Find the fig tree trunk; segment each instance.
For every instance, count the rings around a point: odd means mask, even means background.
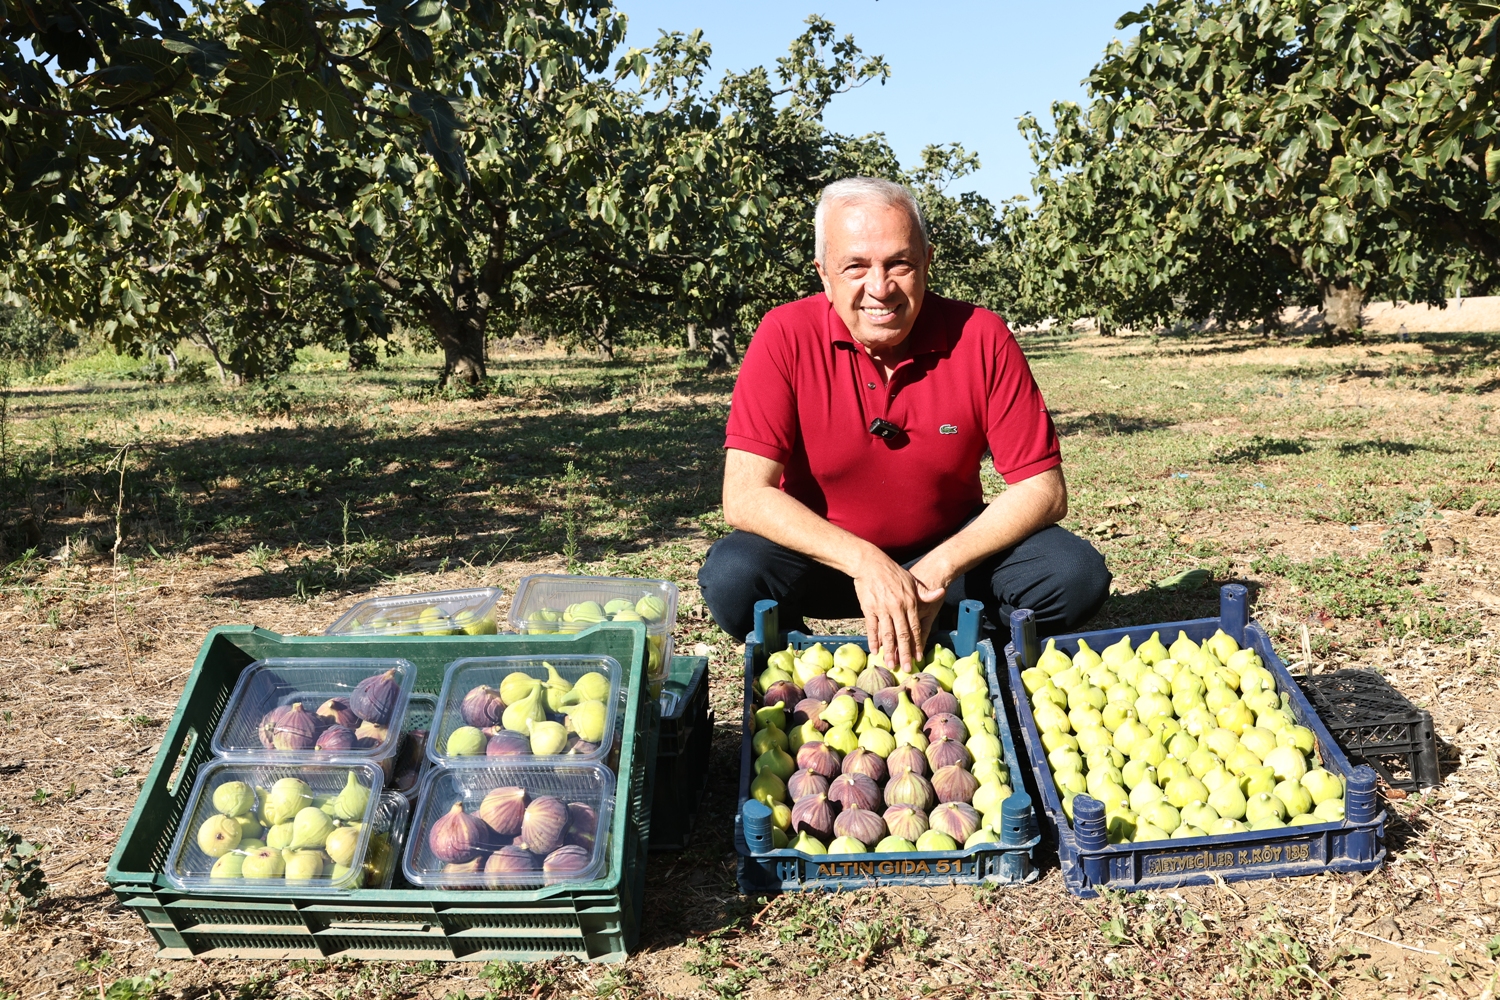
[[[696,323],[688,323],[686,326],[686,342],[688,350],[692,351],[698,349],[699,345]]]
[[[726,326],[720,326],[709,331],[709,356],[707,368],[710,371],[730,367],[737,363],[737,354],[733,330]]]
[[[439,385],[447,385],[451,379],[474,386],[487,378],[485,348],[486,311],[478,300],[472,274],[465,263],[460,263],[449,278],[454,300],[451,304],[443,300],[434,289],[426,294],[424,303],[433,335],[444,351],[444,367],[439,379]]]
[[[1323,323],[1326,331],[1336,337],[1342,338],[1354,333],[1362,328],[1363,290],[1347,280],[1333,281],[1325,286],[1323,293]]]

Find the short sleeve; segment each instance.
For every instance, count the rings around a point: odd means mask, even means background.
[[[1060,446],[1052,419],[1022,351],[1011,333],[1002,322],[996,367],[991,374],[987,407],[987,440],[992,453],[995,470],[1010,484],[1015,484],[1061,464]]]
[[[724,448],[744,451],[784,464],[791,458],[798,433],[797,413],[788,338],[777,320],[768,315],[759,326],[746,352],[733,392]]]

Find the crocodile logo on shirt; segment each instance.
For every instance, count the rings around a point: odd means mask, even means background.
[[[939,429],[939,433],[943,435],[954,435],[958,433],[958,429],[956,425],[952,424],[942,424]]]

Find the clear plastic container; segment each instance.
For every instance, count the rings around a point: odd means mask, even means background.
[[[626,619],[644,621],[648,634],[648,676],[657,688],[671,659],[678,595],[677,586],[669,581],[629,578],[552,575],[531,575],[520,580],[509,614],[509,625],[517,632],[533,634],[578,632],[604,620],[617,620],[623,612]]]
[[[436,716],[437,696],[423,692],[413,692],[408,701],[401,728],[400,744],[393,758],[389,758],[386,778],[387,788],[402,794],[413,807],[416,802],[421,774],[430,766],[427,748],[433,722]]]
[[[403,871],[409,883],[420,888],[513,890],[593,881],[605,875],[616,785],[615,775],[601,765],[530,765],[431,769],[423,779],[421,795],[403,861]],[[487,796],[498,789],[520,790],[486,802]],[[467,817],[462,820],[447,819],[457,812]],[[434,837],[434,826],[444,820]]]
[[[418,671],[405,659],[277,658],[253,662],[239,677],[211,742],[215,756],[230,758],[268,758],[303,760],[363,758],[381,760],[390,757],[396,749],[407,704]]]
[[[621,667],[613,657],[593,655],[528,656],[461,658],[448,666],[427,745],[428,758],[435,764],[463,767],[504,763],[596,761],[607,756],[617,741],[617,720],[624,690]],[[524,728],[530,717],[517,708],[515,723],[511,722],[511,706],[501,698],[516,681],[506,679],[516,674],[544,683],[534,694],[549,726]],[[537,742],[549,739],[561,749],[556,753],[537,753]],[[585,675],[595,675],[585,683],[600,690],[586,692],[575,687]],[[455,744],[465,741],[469,746],[460,753]],[[534,688],[523,682],[518,685],[530,691]],[[525,696],[513,700],[518,707]],[[514,752],[502,758],[506,748]],[[490,689],[480,696],[480,688]]]
[[[403,855],[413,803],[403,794],[388,789],[381,796],[380,803],[372,820],[370,840],[365,853],[358,887],[368,889],[390,889]]]
[[[495,607],[503,592],[497,588],[469,589],[373,598],[357,603],[325,631],[325,635],[407,635],[494,634],[498,631]]]
[[[384,807],[381,770],[374,762],[358,761],[337,764],[214,760],[201,765],[163,873],[176,889],[192,892],[272,894],[342,893],[359,887],[377,812]],[[396,823],[399,817],[392,813],[386,822]]]

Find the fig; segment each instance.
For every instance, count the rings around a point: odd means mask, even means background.
[[[360,830],[356,825],[337,827],[328,834],[324,844],[324,851],[335,864],[346,866],[350,864],[357,850]]]
[[[863,774],[840,774],[830,783],[827,794],[829,799],[837,803],[844,809],[854,808],[872,810],[881,808],[881,790],[874,780]]]
[[[937,677],[930,673],[925,672],[917,674],[902,684],[907,689],[911,701],[926,714],[933,714],[924,706],[927,700],[943,690]]]
[[[795,705],[804,699],[804,692],[791,680],[779,680],[774,682],[766,689],[762,704],[774,704],[779,701],[783,702],[787,705]]]
[[[886,824],[879,814],[871,810],[860,808],[844,808],[835,819],[833,830],[837,837],[850,837],[858,841],[869,849],[887,835]]]
[[[315,713],[320,726],[341,726],[352,730],[358,727],[361,720],[352,712],[348,699],[343,697],[334,697],[328,699],[319,706]]]
[[[917,852],[949,852],[957,850],[958,844],[954,839],[939,831],[930,829],[918,839],[915,845]]]
[[[817,674],[807,680],[803,688],[804,698],[812,698],[827,703],[838,693],[839,687],[837,683],[823,674]]]
[[[292,824],[292,839],[288,846],[290,851],[300,851],[308,849],[321,849],[334,828],[332,819],[318,807],[308,806],[297,813]]]
[[[829,779],[821,774],[806,769],[802,769],[795,772],[786,783],[787,792],[794,803],[812,795],[827,793],[830,784]]]
[[[914,703],[929,717],[945,714],[957,715],[960,707],[958,699],[950,693],[939,689],[935,694],[920,702],[913,698]]]
[[[246,878],[282,878],[286,870],[283,851],[267,847],[256,850],[245,856],[242,865],[242,876]]]
[[[262,721],[262,743],[266,742],[266,730],[269,725],[269,749],[290,751],[305,750],[313,747],[320,728],[317,718],[299,702],[270,711]]]
[[[550,883],[568,880],[575,877],[589,866],[593,859],[593,850],[581,846],[569,844],[560,847],[546,856],[542,867],[547,876],[546,881]]]
[[[531,722],[529,729],[531,753],[538,756],[557,755],[567,748],[568,734],[567,729],[560,723],[548,721]]]
[[[895,686],[896,682],[894,674],[886,668],[875,665],[868,665],[858,676],[855,687],[865,691],[871,695],[890,687]]]
[[[537,690],[544,683],[522,671],[513,671],[503,678],[499,688],[502,699],[507,707],[513,705],[527,697]]]
[[[568,804],[570,821],[565,837],[566,843],[584,847],[592,850],[597,839],[598,819],[597,812],[587,804],[574,802]]]
[[[355,772],[351,771],[348,775],[345,786],[332,802],[332,812],[334,817],[347,821],[358,821],[363,819],[370,799],[370,790],[359,782]]]
[[[367,721],[360,724],[355,731],[357,745],[366,748],[374,748],[386,742],[389,737],[389,729],[384,725]]]
[[[476,875],[483,870],[487,862],[485,854],[481,854],[470,861],[462,863],[448,863],[443,866],[442,871],[445,875]],[[475,882],[458,887],[463,888],[481,888],[477,879]]]
[[[580,739],[575,736],[570,736],[564,752],[568,754],[584,755],[596,753],[599,749],[599,744]]]
[[[980,782],[962,765],[952,764],[935,771],[931,779],[931,784],[938,802],[942,803],[961,802],[966,803],[970,802]],[[954,837],[960,841],[966,838]]]
[[[810,722],[821,732],[827,732],[829,724],[821,720],[821,712],[826,706],[826,701],[805,697],[795,704],[791,718],[792,725],[801,726]]]
[[[244,861],[248,853],[233,852],[222,856],[215,860],[209,874],[210,878],[242,878]]]
[[[267,794],[264,810],[267,825],[277,825],[284,822],[290,822],[299,811],[312,803],[312,795],[309,786],[299,778],[289,777],[277,780],[271,787]]]
[[[284,874],[287,879],[293,881],[305,881],[321,878],[323,874],[323,856],[318,850],[301,849],[287,851],[284,856]]]
[[[476,756],[484,753],[488,742],[481,730],[471,725],[466,725],[453,730],[446,741],[445,752],[447,756]]]
[[[485,749],[486,756],[531,755],[531,749],[530,739],[524,734],[501,729],[491,734]]]
[[[481,820],[464,812],[463,803],[459,800],[452,808],[433,823],[428,835],[429,846],[434,856],[440,861],[451,864],[461,864],[472,861],[484,854],[489,840],[488,826]]]
[[[933,804],[935,797],[931,785],[927,779],[914,771],[908,770],[890,779],[884,788],[884,800],[886,805],[906,804],[914,806],[926,812]]]
[[[904,689],[897,686],[893,686],[876,691],[872,697],[877,707],[888,716],[892,714],[900,704],[900,696]]]
[[[591,671],[582,675],[574,682],[571,690],[564,699],[564,704],[570,705],[589,700],[607,702],[610,694],[610,684],[608,678],[597,672]]]
[[[929,745],[926,756],[929,764],[934,772],[951,765],[960,765],[967,768],[972,762],[969,752],[963,744],[953,739],[941,738],[935,740]]]
[[[395,668],[380,674],[365,678],[352,691],[349,700],[350,707],[355,714],[367,722],[382,726],[389,724],[401,687]]]
[[[197,835],[197,843],[200,850],[209,857],[218,859],[233,851],[239,844],[243,835],[242,827],[232,818],[214,813],[201,825]]]
[[[883,813],[883,820],[891,835],[912,843],[927,830],[929,825],[928,818],[924,810],[914,806],[903,804],[889,806]]]
[[[475,814],[499,837],[516,837],[520,832],[529,796],[524,788],[513,786],[504,786],[490,790],[484,797]]]
[[[602,701],[594,700],[585,700],[574,705],[565,716],[566,727],[578,735],[581,740],[597,745],[603,742],[608,710]]]
[[[313,748],[322,751],[346,751],[354,748],[357,742],[357,738],[353,730],[340,724],[327,726],[317,738]]]
[[[563,844],[570,817],[565,803],[556,797],[542,796],[532,801],[525,809],[520,834],[520,843],[535,854],[548,855]]]
[[[874,849],[875,853],[911,853],[917,849],[913,843],[902,838],[891,835],[881,840]]]
[[[791,825],[793,831],[808,833],[825,843],[833,836],[833,825],[835,817],[835,807],[826,794],[819,793],[807,796],[795,802],[792,808]]]
[[[480,685],[470,690],[465,696],[460,706],[460,714],[467,725],[482,729],[500,724],[505,705],[499,690],[486,685]]]
[[[786,781],[798,768],[798,761],[794,760],[790,755],[775,745],[756,758],[753,765],[754,773],[758,774],[764,771],[769,771]]]
[[[546,686],[535,682],[529,694],[515,702],[509,702],[502,714],[502,724],[506,730],[521,733],[529,733],[529,724],[534,722],[538,723],[547,721],[546,706],[543,694]]]
[[[899,775],[904,771],[911,771],[924,776],[929,772],[928,761],[922,750],[910,745],[899,746],[888,755],[885,762],[888,774],[893,778]]]
[[[980,816],[974,808],[966,803],[957,801],[948,801],[936,806],[928,817],[929,827],[950,837],[957,843],[964,843],[980,826]]]
[[[853,699],[856,705],[861,707],[870,697],[869,693],[861,688],[849,686],[838,688],[835,698],[841,695],[846,695]]]
[[[862,748],[858,748],[843,758],[841,770],[845,774],[863,774],[878,783],[885,781],[888,773],[886,760],[873,752]]]
[[[508,845],[493,853],[485,860],[483,870],[487,873],[509,873],[533,871],[538,868],[538,858],[528,850],[514,845]]]
[[[797,752],[796,761],[797,768],[813,771],[831,780],[841,773],[842,756],[835,750],[821,742],[809,742],[803,744]]]
[[[212,802],[216,810],[225,816],[232,818],[247,814],[256,807],[256,797],[253,788],[243,781],[229,781],[216,786],[212,795]]]
[[[944,738],[963,743],[968,737],[967,728],[961,719],[951,713],[942,713],[929,716],[922,730],[931,742]]]

